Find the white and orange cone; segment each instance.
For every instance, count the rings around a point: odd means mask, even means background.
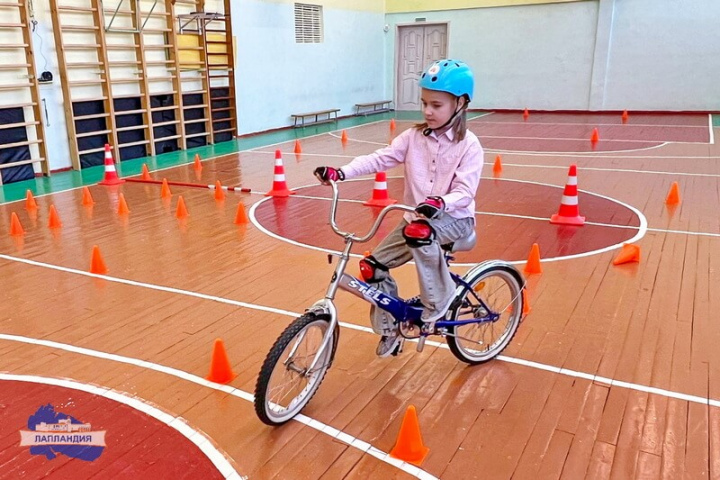
[[[111,149],[109,144],[105,144],[105,155],[104,164],[105,168],[104,179],[98,184],[108,186],[118,185],[126,182],[118,177],[114,161],[111,153]]]
[[[377,172],[371,199],[363,203],[363,205],[372,206],[379,206],[384,207],[396,203],[397,200],[390,198],[388,193],[386,172]]]
[[[297,193],[288,189],[285,176],[281,150],[276,150],[275,155],[274,177],[272,189],[264,195],[266,196],[283,197],[289,197],[287,196]]]
[[[577,184],[577,169],[575,164],[570,165],[567,183],[564,190],[559,210],[557,214],[552,215],[549,223],[567,225],[582,226],[586,218],[579,215],[579,210]]]

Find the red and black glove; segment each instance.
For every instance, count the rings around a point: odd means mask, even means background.
[[[322,183],[327,185],[331,181],[337,182],[345,179],[345,176],[342,170],[327,166],[323,166],[315,169],[313,173]]]
[[[415,212],[429,219],[433,219],[438,218],[445,209],[445,202],[441,197],[437,196],[428,197],[416,207]]]

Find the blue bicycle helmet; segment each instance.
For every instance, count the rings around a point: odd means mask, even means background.
[[[470,69],[464,62],[450,59],[445,59],[434,62],[423,72],[419,81],[419,86],[424,89],[447,92],[457,97],[465,95],[468,97],[468,102],[472,100],[474,85],[473,73]]]

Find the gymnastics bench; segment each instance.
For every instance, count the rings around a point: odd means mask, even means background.
[[[355,104],[356,110],[356,115],[367,115],[377,113],[385,112],[390,110],[390,106],[391,100],[383,100],[374,102],[362,103]]]
[[[294,127],[300,127],[322,123],[336,121],[337,119],[337,113],[341,109],[328,109],[326,110],[321,110],[313,112],[294,114],[290,115],[294,120]],[[306,118],[309,119],[314,116],[314,120],[308,121],[306,123]]]

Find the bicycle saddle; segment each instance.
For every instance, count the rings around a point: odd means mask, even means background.
[[[441,245],[442,249],[452,253],[460,251],[469,251],[475,246],[477,239],[475,230],[473,230],[469,236],[463,239],[445,244]]]

